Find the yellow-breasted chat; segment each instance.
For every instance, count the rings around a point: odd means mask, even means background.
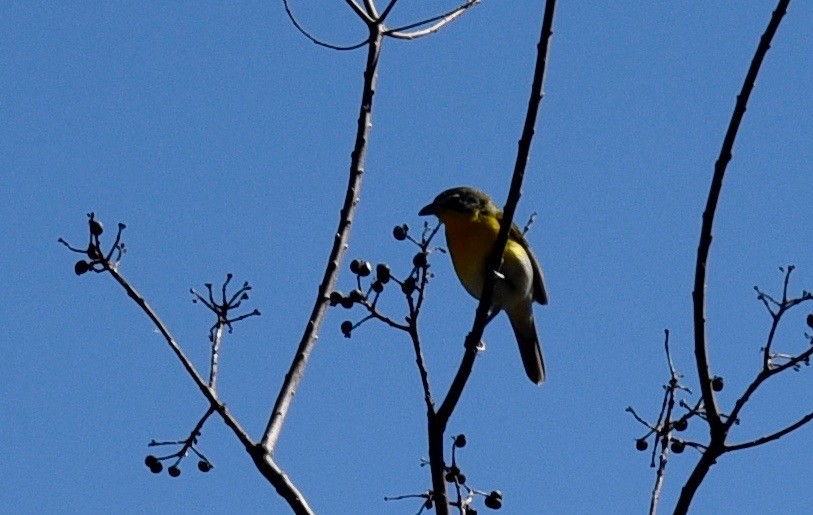
[[[469,294],[479,300],[484,285],[486,270],[500,227],[502,212],[486,193],[471,187],[455,187],[442,192],[429,204],[419,211],[419,216],[434,215],[444,224],[447,244],[454,268],[460,281]],[[507,314],[516,337],[523,365],[528,376],[534,383],[541,384],[546,378],[544,362],[534,319],[533,302],[548,304],[548,296],[541,268],[525,237],[516,225],[512,224],[494,290],[494,308],[504,310]]]

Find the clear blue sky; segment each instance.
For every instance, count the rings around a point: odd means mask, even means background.
[[[179,479],[150,474],[143,463],[149,440],[182,438],[206,408],[201,396],[145,317],[108,276],[73,276],[74,257],[57,244],[57,237],[84,242],[86,213],[93,209],[109,228],[125,221],[128,248],[121,270],[158,310],[202,370],[207,364],[208,313],[190,302],[189,287],[219,282],[228,271],[255,286],[252,302],[264,315],[239,325],[224,343],[220,395],[252,435],[259,438],[313,301],[341,204],[356,120],[365,52],[339,53],[316,47],[294,31],[278,1],[213,6],[192,2],[136,4],[101,2],[59,5],[32,1],[0,4],[0,160],[5,343],[0,368],[3,405],[0,420],[0,499],[9,512],[223,513],[286,512],[286,506],[262,479],[237,441],[216,419],[206,426],[200,445],[217,468],[201,475],[190,459]],[[536,309],[550,380],[538,389],[524,378],[508,323],[500,317],[486,332],[487,352],[480,357],[449,431],[466,433],[470,443],[460,457],[473,486],[504,491],[506,514],[645,512],[654,476],[646,455],[633,450],[641,429],[623,410],[629,405],[654,418],[667,374],[661,331],[671,328],[676,362],[695,388],[691,343],[691,284],[700,217],[714,163],[738,90],[774,2],[561,2],[557,12],[545,97],[517,221],[540,214],[529,236],[546,273],[552,304]],[[406,272],[414,249],[390,237],[394,224],[421,225],[416,211],[445,187],[478,185],[504,203],[529,90],[543,1],[486,1],[438,35],[415,42],[385,42],[364,186],[349,253]],[[754,284],[777,293],[783,264],[797,264],[794,289],[813,289],[810,201],[813,196],[813,71],[810,42],[813,5],[796,1],[783,22],[754,92],[724,187],[710,263],[708,321],[713,370],[726,378],[725,409],[756,371],[769,320],[752,291]],[[417,502],[384,503],[383,496],[427,490],[424,404],[409,344],[400,334],[370,323],[346,341],[337,327],[349,312],[332,309],[280,442],[277,458],[320,513],[415,513]],[[722,457],[698,495],[696,513],[806,513],[812,462],[809,441],[813,426],[765,448]],[[476,304],[456,282],[447,256],[437,255],[422,329],[435,392],[444,391],[457,364]],[[812,409],[813,370],[778,379],[744,413],[734,441],[765,434]],[[293,2],[302,22],[325,40],[354,43],[365,33],[343,2]],[[662,502],[667,513],[698,454],[672,457]],[[392,23],[405,23],[438,12],[437,2],[401,0]],[[804,349],[804,307],[780,333],[782,350]],[[385,305],[394,317],[402,313],[396,292]],[[702,441],[705,429],[695,422],[687,434]],[[346,291],[352,280],[345,268],[340,283]]]

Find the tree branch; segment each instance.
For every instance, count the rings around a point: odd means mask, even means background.
[[[703,218],[697,254],[693,295],[693,316],[695,355],[699,382],[710,431],[710,443],[683,488],[675,508],[675,514],[683,514],[687,513],[694,495],[713,464],[725,450],[724,443],[730,426],[725,425],[719,411],[712,386],[712,377],[705,331],[705,291],[707,267],[712,239],[712,230],[714,218],[727,166],[732,157],[733,146],[761,65],[782,19],[787,10],[790,0],[779,0],[753,57],[736,102],[734,110],[716,163]]]
[[[215,410],[248,451],[260,471],[297,514],[312,515],[312,510],[303,496],[280,467],[268,456],[258,458],[257,444],[252,440],[225,406],[217,397],[216,393],[203,379],[197,371],[189,358],[185,354],[166,326],[147,302],[118,271],[119,270],[106,259],[101,261],[104,268],[124,289],[130,298],[144,311],[167,342],[187,372],[209,402],[211,409]]]
[[[290,8],[288,0],[283,0],[285,10],[290,20],[296,29],[308,39],[317,45],[331,49],[341,51],[354,50],[362,47],[368,43],[369,39],[366,39],[362,42],[350,45],[335,45],[318,39],[309,32],[302,26],[298,22]],[[366,23],[368,19],[361,10],[360,16]]]
[[[776,432],[754,440],[734,445],[726,446],[726,452],[734,451],[754,447],[765,444],[778,439],[800,428],[812,420],[813,420],[813,413],[808,413],[798,421]]]
[[[537,47],[538,51],[530,97],[522,134],[518,144],[518,151],[507,201],[504,209],[500,230],[487,269],[484,286],[472,329],[466,339],[465,350],[461,365],[443,402],[438,411],[438,416],[447,422],[459,399],[466,382],[471,372],[477,352],[477,346],[482,338],[492,301],[497,272],[501,265],[502,256],[508,239],[508,235],[519,199],[532,141],[535,133],[535,126],[539,108],[544,94],[543,90],[546,67],[555,9],[555,0],[547,0],[544,13],[540,37]]]
[[[421,21],[392,29],[388,29],[384,31],[385,35],[398,39],[413,40],[436,32],[459,17],[468,9],[483,0],[467,0],[465,3],[450,11]],[[434,22],[438,22],[431,26],[421,30],[410,32],[403,32]]]
[[[338,271],[347,249],[351,227],[359,197],[363,174],[368,140],[372,124],[372,110],[382,38],[379,25],[371,25],[361,104],[359,110],[356,138],[352,154],[348,182],[345,197],[327,266],[309,319],[288,373],[280,390],[260,444],[272,455],[297,388],[303,377],[308,360],[317,340],[329,302],[329,295],[334,288],[338,277]]]
[[[736,102],[715,167],[705,210],[703,214],[701,231],[697,254],[693,296],[695,353],[699,382],[713,439],[718,438],[723,429],[723,425],[714,393],[711,386],[712,375],[709,361],[705,329],[705,293],[707,266],[712,240],[712,227],[726,169],[732,157],[733,146],[761,65],[788,5],[791,0],[780,0],[762,37],[752,60]]]
[[[518,151],[507,202],[505,207],[500,230],[487,266],[484,286],[471,331],[465,339],[464,354],[459,368],[440,407],[434,416],[430,416],[428,421],[429,443],[429,454],[435,500],[438,515],[448,513],[448,501],[444,477],[443,439],[448,423],[471,373],[485,327],[489,320],[489,313],[492,303],[496,275],[501,265],[502,257],[507,241],[514,214],[521,192],[521,188],[533,138],[539,108],[543,95],[543,88],[549,47],[555,10],[555,0],[547,0],[545,6],[531,92],[523,130],[518,146]]]

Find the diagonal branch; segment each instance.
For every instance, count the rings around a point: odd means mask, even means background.
[[[359,112],[355,145],[352,153],[347,188],[338,226],[328,261],[311,314],[291,365],[280,390],[260,444],[272,455],[297,388],[304,375],[305,369],[321,328],[329,302],[329,296],[335,286],[338,276],[339,268],[347,250],[352,223],[359,198],[365,162],[368,140],[372,124],[372,110],[382,38],[379,25],[371,25],[362,96]]]
[[[459,17],[468,9],[483,0],[467,0],[465,3],[449,11],[424,20],[384,31],[384,35],[399,39],[411,40],[419,38],[436,32]],[[435,23],[427,28],[411,32],[404,32],[412,29],[426,25],[431,23]]]
[[[778,439],[800,428],[813,420],[813,413],[808,413],[798,421],[778,431],[755,440],[734,445],[726,446],[725,450],[728,452],[754,447],[765,444]]]
[[[489,272],[486,276],[483,290],[472,329],[466,339],[465,351],[462,363],[438,412],[438,417],[447,422],[462,393],[463,388],[471,372],[477,352],[477,346],[482,337],[492,303],[496,274],[499,269],[518,201],[534,135],[539,106],[544,95],[543,89],[550,39],[553,33],[552,29],[556,0],[547,0],[544,13],[540,37],[537,47],[538,51],[530,97],[523,130],[518,146],[518,151],[507,201],[504,211],[500,229],[488,267]]]
[[[312,511],[304,497],[287,475],[272,459],[270,455],[263,455],[262,448],[252,440],[222,402],[218,399],[215,391],[208,385],[197,371],[191,361],[185,354],[167,327],[147,302],[118,271],[114,264],[105,259],[101,262],[104,267],[151,320],[167,342],[186,370],[208,401],[211,409],[215,410],[244,446],[252,457],[259,470],[280,495],[287,501],[295,513],[303,515],[313,515]]]
[[[345,1],[358,17],[362,19],[368,26],[372,25],[376,23],[373,17],[360,6],[358,4],[355,0],[345,0]],[[366,5],[369,0],[365,0]]]
[[[693,298],[693,318],[696,362],[700,386],[709,423],[713,438],[718,438],[723,429],[723,424],[715,396],[711,386],[712,376],[709,360],[705,329],[705,294],[707,267],[711,244],[713,223],[727,166],[732,157],[732,149],[760,68],[783,16],[786,12],[790,0],[780,0],[762,37],[753,58],[736,101],[735,107],[717,160],[703,217],[696,262]]]

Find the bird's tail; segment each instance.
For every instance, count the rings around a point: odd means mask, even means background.
[[[546,374],[542,352],[535,324],[533,313],[531,308],[530,313],[524,310],[520,313],[509,313],[509,318],[516,337],[522,362],[527,375],[531,381],[538,385],[543,383],[546,378]]]

